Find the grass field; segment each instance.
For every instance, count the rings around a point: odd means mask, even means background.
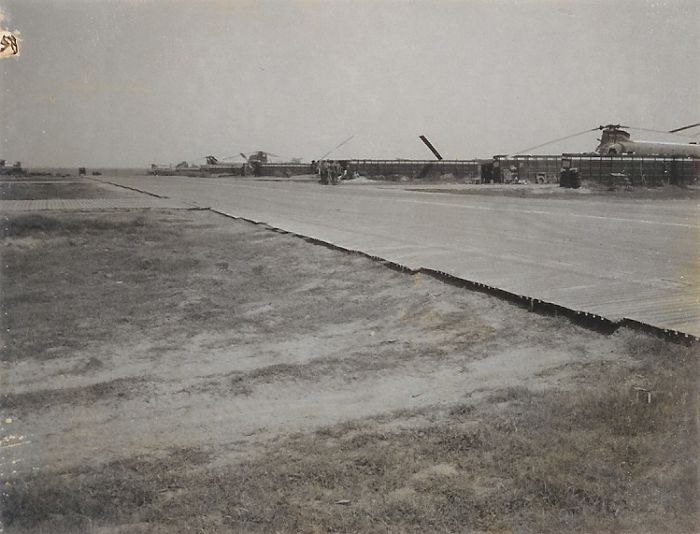
[[[40,176],[36,181],[25,180],[7,181],[0,181],[0,200],[27,200],[50,199],[81,199],[104,198],[113,198],[123,196],[120,192],[111,190],[94,183],[82,181],[73,183],[57,180],[51,177],[47,180]]]

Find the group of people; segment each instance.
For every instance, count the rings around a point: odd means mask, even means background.
[[[312,164],[314,166],[315,172],[319,175],[320,183],[324,184],[337,185],[342,180],[346,178],[347,170],[338,160],[321,160],[319,161],[313,161]]]

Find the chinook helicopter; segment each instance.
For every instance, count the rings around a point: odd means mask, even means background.
[[[686,143],[652,142],[652,141],[632,140],[630,134],[624,129],[636,129],[644,131],[657,131],[610,124],[598,127],[602,132],[596,152],[602,155],[621,155],[625,154],[641,156],[699,157],[700,157],[700,145],[694,142]],[[669,131],[656,133],[674,133],[700,126],[700,122]]]
[[[552,144],[596,131],[602,132],[599,144],[594,151],[602,156],[615,155],[657,156],[680,157],[695,157],[700,158],[700,146],[696,142],[678,143],[633,140],[628,130],[636,130],[661,134],[673,134],[700,126],[700,122],[667,131],[656,130],[645,128],[640,128],[615,124],[602,125],[543,143],[520,151],[512,155],[526,154],[533,150]]]

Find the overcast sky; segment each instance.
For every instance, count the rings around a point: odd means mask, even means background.
[[[22,161],[26,166],[144,166],[152,162],[177,162],[211,154],[223,157],[260,148],[286,157],[317,158],[351,135],[355,138],[333,154],[339,157],[396,158],[433,158],[417,137],[425,133],[446,158],[470,158],[512,153],[551,139],[610,122],[664,130],[700,121],[700,2],[667,0],[514,2],[429,0],[424,2],[351,0],[346,1],[160,0],[0,0],[5,29],[21,31],[21,57],[0,60],[0,158]],[[544,148],[538,152],[590,151],[597,145],[595,133]],[[647,133],[632,132],[636,138],[666,140]]]

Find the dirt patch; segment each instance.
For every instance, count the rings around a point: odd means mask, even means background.
[[[136,211],[7,216],[2,242],[3,421],[3,521],[8,532],[43,532],[418,531],[506,530],[539,531],[661,530],[692,531],[697,517],[697,352],[625,330],[608,337],[574,326],[564,319],[543,317],[494,298],[443,284],[432,278],[395,272],[360,256],[348,255],[205,211]]]
[[[343,380],[347,378],[355,380],[373,373],[382,372],[406,365],[409,361],[422,357],[437,361],[444,355],[444,351],[430,347],[409,346],[402,348],[379,350],[371,355],[365,352],[351,353],[342,357],[329,356],[315,359],[304,363],[281,363],[257,368],[249,372],[236,371],[220,378],[205,381],[187,389],[186,392],[199,391],[216,392],[222,396],[239,395],[250,395],[256,385],[280,382],[316,382],[330,379]]]

